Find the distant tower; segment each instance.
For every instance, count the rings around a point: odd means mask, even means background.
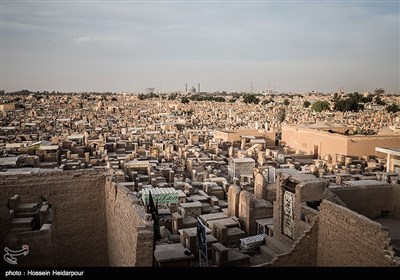
[[[253,82],[251,82],[250,87],[250,93],[253,93]]]
[[[198,92],[200,92],[200,83],[198,83]]]
[[[187,92],[188,91],[187,86],[187,82],[185,85],[185,92]]]

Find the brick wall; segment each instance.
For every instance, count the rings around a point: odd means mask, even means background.
[[[392,186],[372,186],[352,187],[334,188],[330,190],[339,197],[346,205],[350,209],[371,219],[375,219],[381,216],[381,211],[391,211],[391,207],[390,203],[387,203],[391,200],[392,192]]]
[[[382,228],[382,225],[344,207],[335,204],[324,199],[320,205],[319,222],[318,247],[317,266],[392,266],[396,265],[396,260],[389,254],[393,253],[389,247],[390,240],[388,236],[388,232]]]
[[[317,262],[318,231],[318,217],[316,217],[311,227],[307,230],[304,233],[293,245],[290,253],[280,256],[274,259],[271,266],[283,267],[284,266],[301,267],[305,266],[307,267],[312,266],[316,266]]]
[[[393,218],[400,219],[400,185],[396,185],[392,186],[392,212]]]
[[[52,207],[54,216],[53,221],[54,263],[59,266],[108,266],[108,258],[106,224],[104,192],[105,176],[94,170],[54,172],[27,175],[18,175],[0,176],[0,243],[1,249],[4,244],[9,227],[7,202],[13,194],[19,194],[22,202],[41,202],[40,196],[47,198]],[[53,265],[53,260],[49,259],[48,265]]]
[[[16,258],[18,262],[17,266],[25,267],[44,266],[55,266],[55,258],[53,238],[52,229],[46,229],[44,230],[40,230],[29,232],[24,232],[16,234],[9,234],[5,240],[6,246],[10,249],[14,250],[18,250],[22,248],[22,245],[27,244],[29,247],[29,253],[25,256],[20,256]],[[4,260],[1,260],[0,267],[2,266]]]
[[[269,262],[264,264],[258,265],[256,266],[269,267],[307,267],[316,266],[317,262],[318,231],[318,217],[315,217],[310,228],[304,232],[302,236],[295,242],[288,253],[283,255],[279,255]]]
[[[400,259],[393,257],[394,252],[390,246],[390,239],[387,230],[382,225],[367,218],[349,209],[326,200],[322,200],[319,213],[314,219],[310,227],[291,247],[290,252],[284,255],[279,255],[270,262],[256,266],[360,266],[400,266]],[[400,189],[395,186],[396,190],[396,195],[400,195]]]
[[[105,186],[107,225],[109,264],[112,266],[152,266],[152,242],[153,238],[152,225],[152,221],[146,221],[146,214],[143,207],[138,205],[138,201],[128,189],[122,186],[118,186],[107,178]]]

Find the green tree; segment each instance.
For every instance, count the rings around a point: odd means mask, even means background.
[[[340,111],[341,112],[346,112],[348,111],[357,112],[364,109],[364,105],[360,104],[354,100],[350,98],[345,98],[347,99],[341,99],[336,102],[335,105],[336,110]]]
[[[399,111],[400,111],[400,107],[397,104],[393,103],[395,104],[388,105],[386,108],[386,110],[390,113],[395,113]]]
[[[32,92],[28,90],[21,90],[18,92],[16,92],[22,95],[28,95]]]
[[[187,97],[182,97],[181,99],[181,103],[186,104],[190,102],[189,98]]]
[[[311,104],[307,99],[305,102],[304,100],[303,106],[304,108],[308,108]]]
[[[288,99],[284,99],[284,102],[283,102],[285,106],[288,106],[290,103]]]
[[[217,102],[225,102],[225,98],[222,97],[222,96],[218,96],[214,98],[214,101]]]
[[[202,97],[198,94],[194,94],[188,97],[190,99],[188,100],[197,101],[203,101]]]
[[[168,96],[168,100],[175,100],[177,96],[177,94],[175,93],[173,93]]]
[[[330,106],[328,101],[317,101],[312,105],[311,109],[317,112],[321,112],[327,110],[329,110]]]
[[[251,103],[258,104],[260,100],[253,94],[248,94],[250,95],[245,95],[244,98],[244,102],[247,104]]]
[[[367,103],[372,102],[373,98],[374,97],[370,94],[369,93],[367,97],[363,97],[361,101],[364,103]]]
[[[384,106],[385,105],[387,104],[382,100],[380,96],[376,96],[375,101],[376,104]]]
[[[270,97],[270,98],[263,101],[262,104],[265,105],[270,104],[268,103],[273,103],[274,101],[272,97]]]
[[[362,96],[357,93],[353,93],[355,94],[351,94],[348,98],[344,99],[337,99],[335,103],[335,109],[342,112],[350,111],[357,112],[364,109],[364,105],[359,102],[362,102]]]

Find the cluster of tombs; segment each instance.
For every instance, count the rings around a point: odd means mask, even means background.
[[[117,183],[128,188],[139,198],[151,192],[158,205],[159,221],[162,239],[157,242],[154,254],[157,266],[193,266],[204,265],[204,260],[199,263],[198,228],[199,221],[206,226],[206,234],[208,265],[225,266],[272,266],[277,265],[298,266],[325,265],[336,266],[341,265],[360,266],[399,265],[399,239],[398,230],[400,226],[398,208],[400,186],[396,183],[391,183],[379,173],[375,176],[357,177],[349,174],[345,177],[338,175],[332,183],[328,175],[316,176],[310,173],[287,168],[278,170],[277,181],[270,184],[262,169],[254,168],[254,182],[235,180],[235,184],[229,184],[225,179],[211,176],[201,182],[188,179],[174,182],[172,189],[125,182]],[[326,225],[324,219],[329,220],[330,211],[326,212],[318,218],[320,210],[323,206],[333,208],[337,207],[351,217],[345,221],[360,230],[368,223],[379,228],[384,240],[371,241],[367,235],[352,239],[345,230],[347,225]],[[340,264],[340,251],[314,258],[313,262],[309,259],[303,260],[306,255],[318,254],[315,247],[321,246],[321,252],[324,248],[325,227],[331,227],[328,231],[342,232],[348,240],[339,239],[333,241],[342,247],[349,243],[356,248],[351,262]],[[295,256],[298,248],[308,236],[311,228],[319,227],[320,235],[303,249],[303,256]],[[170,199],[175,192],[175,201],[164,200],[167,195]],[[370,250],[378,250],[372,259]],[[148,200],[143,199],[143,206],[148,205]],[[299,260],[289,262],[290,258]],[[328,256],[334,260],[328,261]],[[283,258],[285,263],[281,264]]]
[[[361,156],[362,152],[352,150],[350,141],[377,141],[374,146],[393,147],[400,146],[397,140],[400,122],[399,113],[395,114],[387,112],[384,107],[371,101],[370,109],[358,112],[329,112],[317,113],[308,108],[303,107],[304,100],[330,100],[332,96],[263,96],[258,104],[247,104],[240,98],[233,102],[192,101],[188,104],[183,104],[178,100],[168,100],[168,96],[162,94],[156,99],[139,100],[137,95],[120,95],[106,96],[90,94],[77,95],[63,94],[45,96],[34,94],[16,96],[12,95],[2,95],[0,101],[0,172],[13,172],[13,168],[25,168],[24,172],[38,172],[37,168],[69,170],[76,169],[105,167],[121,168],[121,161],[125,162],[135,158],[144,159],[164,154],[165,162],[170,162],[175,156],[182,157],[187,148],[199,144],[205,145],[203,150],[214,149],[217,156],[220,152],[226,153],[232,141],[240,141],[246,138],[247,143],[254,145],[262,143],[277,146],[284,144],[299,153],[325,155],[333,154],[356,155]],[[337,149],[329,144],[320,145],[333,135],[316,135],[315,129],[322,131],[355,133],[361,129],[372,130],[376,134],[366,139],[342,138],[335,134],[337,145],[345,148]],[[398,102],[398,96],[382,96],[388,104]],[[279,117],[281,111],[286,111],[286,118],[282,121]],[[307,135],[302,126],[314,129]],[[365,154],[374,154],[373,148],[369,147]],[[290,99],[290,105],[284,105],[284,99]],[[268,99],[274,100],[269,103],[261,102]],[[251,153],[254,149],[246,149],[246,153]]]
[[[54,106],[59,115],[52,117],[50,107],[46,106],[41,110],[31,106],[29,110],[23,110],[27,119],[38,118],[42,121],[30,125],[14,124],[19,133],[17,139],[13,131],[4,130],[6,139],[0,148],[3,153],[0,162],[1,187],[7,187],[8,176],[35,175],[32,180],[39,180],[45,173],[72,174],[83,172],[102,172],[116,187],[134,199],[135,211],[148,213],[150,192],[158,208],[157,224],[148,215],[137,227],[137,221],[127,219],[121,224],[133,224],[134,231],[141,232],[142,225],[158,224],[161,238],[156,241],[155,250],[145,248],[157,266],[384,266],[399,265],[400,189],[399,183],[400,153],[400,139],[393,128],[390,133],[373,136],[349,136],[339,132],[345,127],[315,124],[313,128],[298,126],[284,126],[279,132],[265,122],[265,128],[245,126],[244,110],[240,105],[236,112],[232,108],[214,109],[206,103],[196,104],[205,110],[195,109],[193,104],[185,109],[182,104],[160,100],[158,106],[148,107],[154,100],[137,101],[138,107],[118,103],[133,97],[118,97],[116,103],[90,100],[77,109],[80,99],[72,96],[72,102]],[[2,209],[7,204],[9,237],[14,240],[30,232],[42,232],[48,238],[61,232],[57,227],[62,220],[52,218],[69,207],[68,200],[60,202],[54,201],[59,189],[41,197],[39,188],[31,188],[25,196],[12,190],[2,193]],[[109,241],[108,249],[111,265],[147,265],[152,262],[126,261],[123,251],[116,253],[110,249],[113,243]],[[205,227],[206,250],[198,247],[198,227],[200,223]],[[218,129],[218,121],[222,116],[233,123],[225,129]],[[71,186],[63,191],[67,195],[75,194],[79,197],[79,191]],[[9,125],[12,113],[6,112],[3,122]],[[43,130],[47,138],[29,137]],[[37,105],[48,103],[32,98],[30,102]],[[82,176],[72,176],[72,181],[80,182]],[[146,231],[145,240],[153,239]],[[192,114],[181,112],[193,108]],[[85,214],[79,214],[78,219],[85,219]],[[396,120],[387,120],[394,125]],[[79,209],[80,213],[90,210]],[[126,211],[133,210],[126,205]]]
[[[337,154],[315,159],[315,155],[293,154],[284,147],[272,145],[266,138],[241,135],[238,140],[222,142],[212,138],[206,132],[186,131],[188,138],[181,137],[174,144],[166,142],[158,144],[139,137],[135,144],[118,142],[107,146],[102,155],[107,155],[107,165],[85,166],[86,170],[96,169],[111,172],[112,181],[119,188],[123,188],[135,197],[145,211],[149,208],[149,191],[158,205],[158,222],[162,239],[157,240],[154,253],[155,266],[204,266],[206,261],[199,256],[197,227],[200,221],[205,227],[207,248],[207,265],[225,266],[324,265],[398,265],[399,239],[399,175],[396,167],[398,163],[398,151],[394,148],[376,148],[379,152],[388,154],[386,159],[373,156],[354,157]],[[12,193],[9,202],[11,230],[14,235],[23,234],[29,231],[45,230],[52,227],[52,214],[46,201],[18,204],[19,195]],[[345,229],[349,227],[326,223],[332,210],[350,216],[343,220],[360,230],[369,222],[371,227],[378,227],[380,236],[386,237],[375,242],[367,241],[368,235],[352,240]],[[332,252],[320,254],[326,250],[327,232],[342,230],[347,239],[330,240]],[[352,262],[341,263],[337,256],[344,253],[333,248],[352,247],[344,243],[350,243],[356,247],[349,252]],[[96,151],[83,153],[90,163],[95,161],[93,154],[97,155]],[[13,168],[14,172],[2,172],[8,175],[23,173],[24,168]],[[315,257],[303,262],[304,256],[297,256],[299,251]],[[62,163],[50,172],[62,173]],[[38,168],[38,175],[44,172],[45,168]],[[380,255],[367,255],[372,251]],[[72,140],[70,148],[76,147]],[[25,210],[30,216],[22,214]]]

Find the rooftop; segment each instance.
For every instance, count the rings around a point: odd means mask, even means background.
[[[342,183],[345,185],[352,186],[380,186],[389,185],[388,183],[376,180],[372,180],[368,179],[366,180],[350,181],[346,181]]]
[[[391,155],[400,156],[400,147],[392,148],[377,147],[376,146],[375,151],[388,154]]]
[[[235,158],[234,157],[233,162],[238,163],[254,163],[255,161],[254,159],[250,158]]]

